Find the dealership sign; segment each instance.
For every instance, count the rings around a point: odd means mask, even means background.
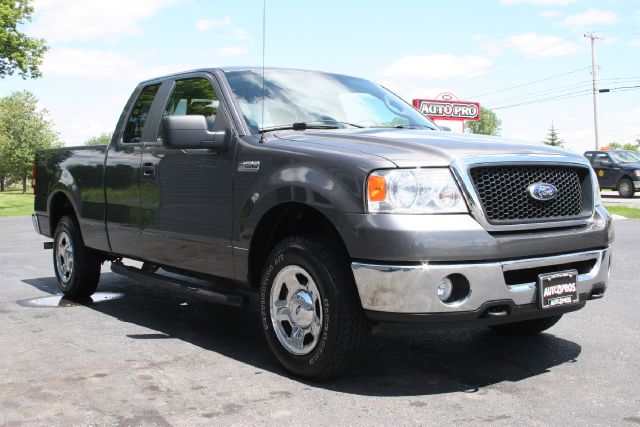
[[[449,93],[444,93],[433,99],[413,99],[413,106],[424,115],[433,120],[447,120],[470,121],[475,121],[480,120],[480,104],[476,102],[461,101],[454,98],[456,97]]]

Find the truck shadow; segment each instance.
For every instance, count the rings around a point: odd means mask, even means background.
[[[475,393],[486,387],[500,383],[501,390],[508,392],[509,382],[516,382],[545,373],[555,366],[575,362],[581,351],[580,345],[550,334],[542,334],[527,338],[502,336],[487,330],[417,331],[399,331],[375,330],[369,341],[364,358],[355,370],[345,378],[323,383],[301,381],[287,374],[271,355],[260,329],[257,305],[255,300],[243,308],[226,307],[187,297],[181,294],[134,282],[112,273],[103,273],[98,291],[122,295],[117,298],[97,298],[97,302],[88,302],[83,305],[106,315],[153,330],[147,334],[126,335],[128,340],[176,338],[256,367],[284,376],[312,387],[359,395],[380,396],[413,396],[462,392]],[[27,284],[51,295],[56,293],[55,277],[22,280]]]

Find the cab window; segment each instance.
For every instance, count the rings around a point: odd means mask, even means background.
[[[123,135],[123,143],[128,144],[141,142],[144,126],[151,106],[161,84],[153,84],[145,87],[141,92],[127,120]]]
[[[210,81],[205,78],[192,78],[177,81],[164,109],[163,116],[176,115],[201,115],[205,117],[209,131],[213,131],[219,107],[219,100]],[[157,140],[162,143],[162,126],[160,126]]]
[[[598,167],[607,166],[611,165],[611,160],[608,154],[604,153],[596,153],[594,158],[593,159],[593,163],[594,167]]]

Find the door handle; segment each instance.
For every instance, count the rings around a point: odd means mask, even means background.
[[[155,174],[155,163],[144,163],[142,166],[142,173],[143,177],[150,178],[154,178]]]

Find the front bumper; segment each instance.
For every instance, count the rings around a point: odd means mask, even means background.
[[[376,264],[353,261],[352,268],[363,308],[373,317],[384,318],[384,313],[422,316],[426,322],[430,315],[446,315],[437,320],[446,319],[447,315],[468,313],[472,316],[481,317],[485,310],[488,314],[493,306],[500,306],[509,314],[523,308],[535,308],[537,303],[537,275],[545,273],[556,272],[574,268],[578,270],[577,287],[582,300],[602,295],[606,288],[611,260],[611,248],[607,248],[550,256],[490,262],[448,263],[425,263],[413,265]],[[444,303],[437,297],[437,289],[440,279],[453,274],[462,275],[468,282],[470,292],[459,300],[451,303]]]

